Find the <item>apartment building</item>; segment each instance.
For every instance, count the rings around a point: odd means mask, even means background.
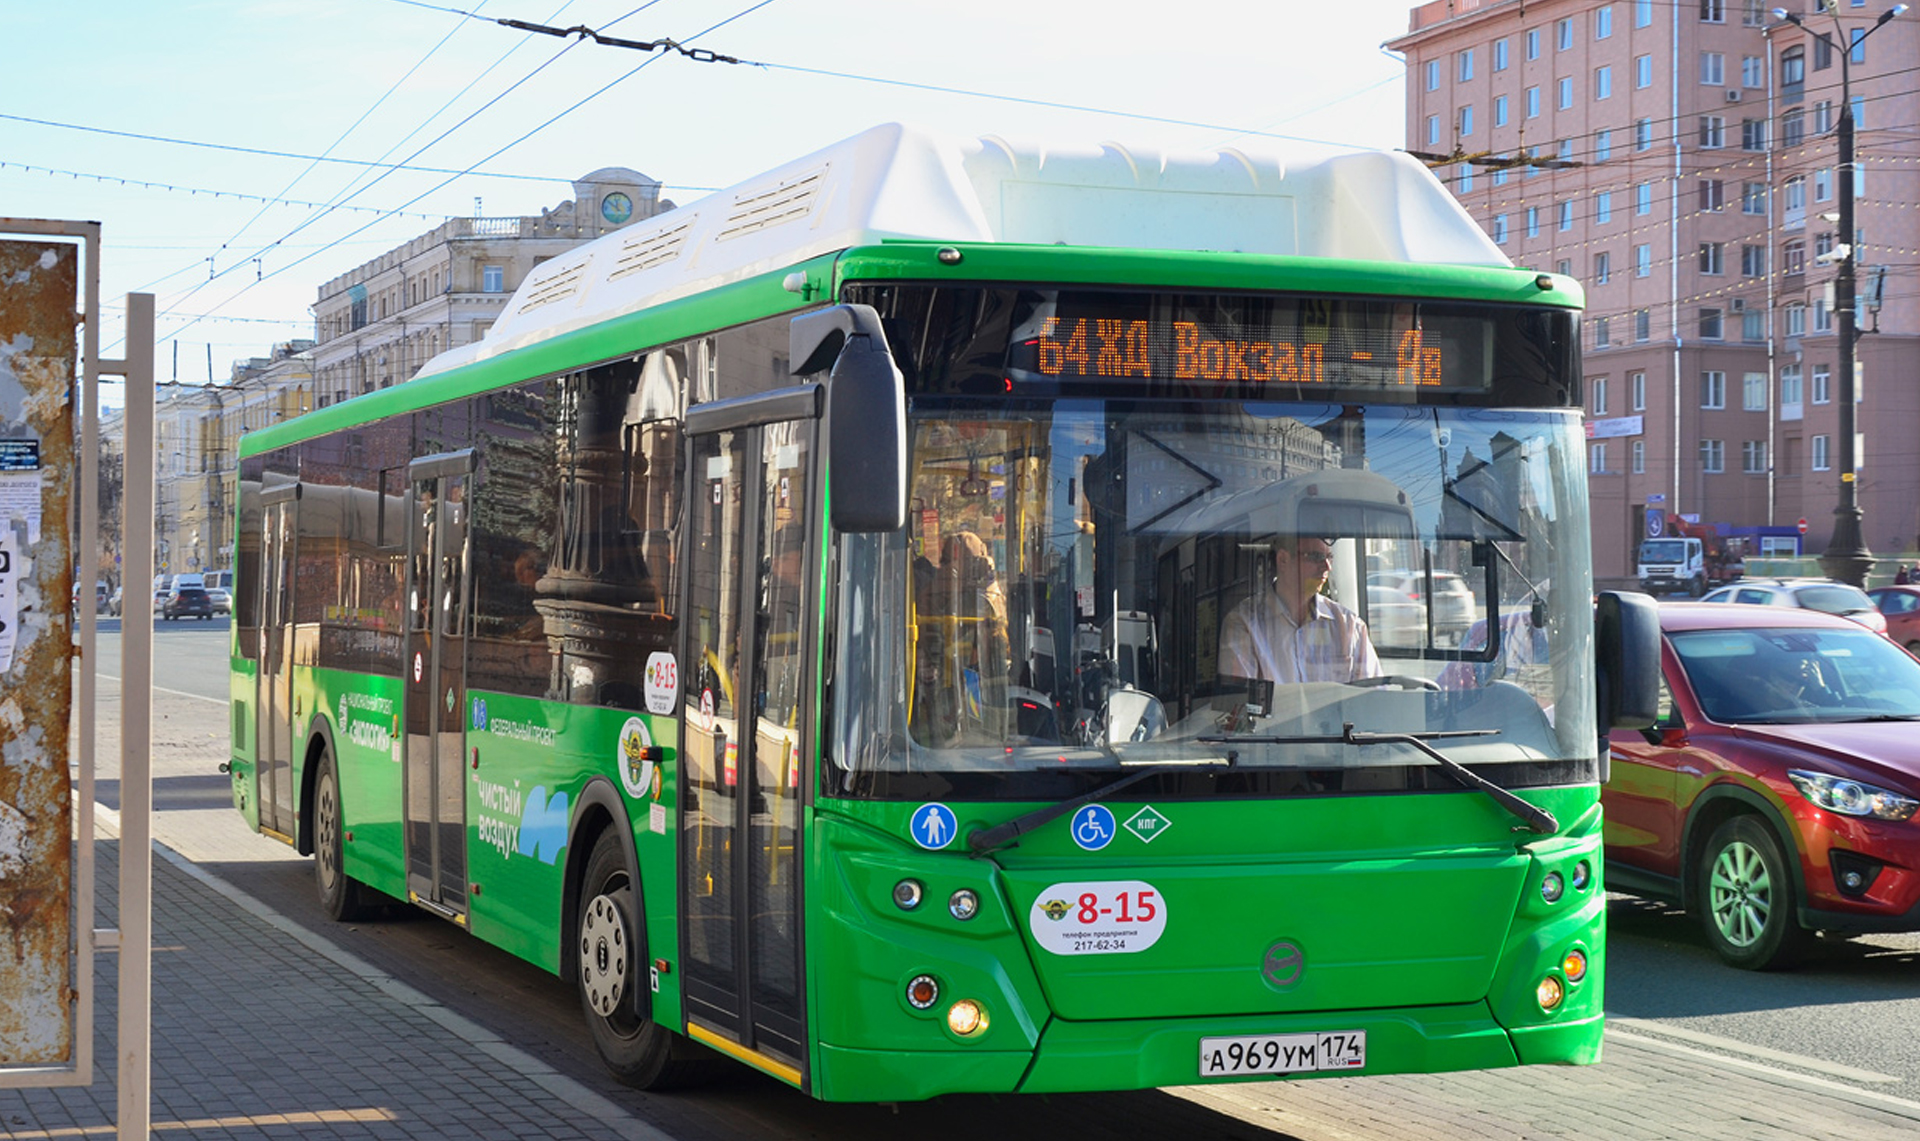
[[[513,292],[535,265],[613,230],[674,207],[660,197],[661,183],[631,169],[614,167],[596,170],[573,181],[574,197],[533,216],[455,218],[320,286],[315,307],[315,408],[409,380],[425,362],[442,351],[479,340],[503,311]]]
[[[1844,0],[1786,23],[1756,0],[1439,0],[1411,9],[1408,35],[1388,44],[1407,60],[1407,149],[1420,154],[1517,264],[1575,276],[1587,289],[1584,350],[1596,575],[1604,580],[1631,576],[1636,543],[1675,513],[1751,536],[1756,549],[1817,554],[1828,546],[1839,489],[1838,341],[1832,296],[1838,255],[1838,122],[1845,71],[1856,125],[1855,263],[1859,288],[1857,482],[1867,545],[1889,555],[1920,545],[1920,351],[1916,273],[1920,271],[1920,100],[1908,75],[1920,52],[1920,17],[1875,24],[1884,6]]]

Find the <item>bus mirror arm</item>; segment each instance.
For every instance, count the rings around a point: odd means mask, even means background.
[[[841,304],[794,318],[790,325],[790,359],[795,376],[816,373],[832,364],[826,387],[826,445],[831,525],[843,533],[881,533],[898,531],[906,522],[906,417],[903,375],[895,364],[876,310],[867,305]]]
[[[1612,728],[1644,729],[1654,724],[1659,714],[1659,687],[1661,664],[1661,642],[1657,605],[1650,596],[1634,592],[1607,591],[1598,595],[1595,617],[1596,676],[1598,703],[1600,782],[1608,780],[1610,753],[1605,736]]]

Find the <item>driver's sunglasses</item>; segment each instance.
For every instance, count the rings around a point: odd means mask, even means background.
[[[1293,555],[1296,560],[1307,563],[1330,567],[1332,559],[1330,554],[1317,551],[1294,551]]]

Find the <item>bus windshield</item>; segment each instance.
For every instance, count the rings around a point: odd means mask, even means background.
[[[1574,410],[1276,401],[1187,402],[1065,397],[995,403],[917,398],[910,420],[910,521],[902,533],[841,539],[834,757],[850,791],[912,796],[921,784],[888,776],[939,773],[981,795],[1026,788],[1066,770],[1161,764],[1296,773],[1302,788],[1441,788],[1413,747],[1297,740],[1359,732],[1428,733],[1451,758],[1537,784],[1594,780],[1595,712],[1560,695],[1591,693],[1591,593],[1581,426]],[[1298,634],[1272,624],[1284,593],[1283,548],[1322,578]],[[1317,635],[1347,630],[1371,648],[1336,661],[1349,646]]]

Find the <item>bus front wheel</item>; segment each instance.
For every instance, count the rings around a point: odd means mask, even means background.
[[[617,830],[607,829],[600,834],[589,855],[579,896],[580,904],[576,922],[577,984],[584,1014],[597,1052],[612,1074],[622,1082],[641,1089],[661,1089],[684,1083],[693,1076],[694,1062],[678,1057],[683,1052],[671,1031],[635,1012],[635,988],[645,984],[641,966],[646,963],[644,934],[639,925],[639,894],[631,879]]]

